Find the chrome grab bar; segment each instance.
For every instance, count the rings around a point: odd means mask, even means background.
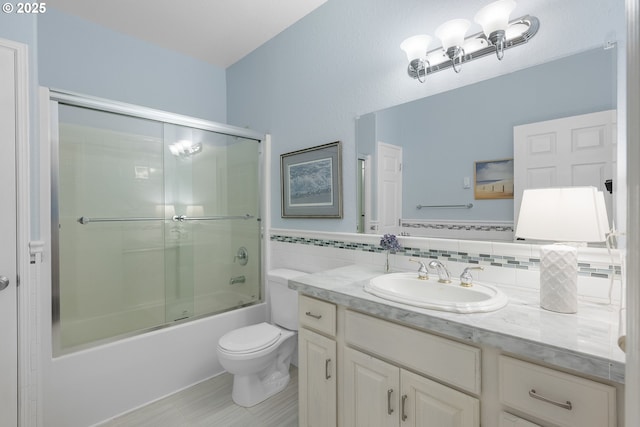
[[[469,209],[473,207],[473,203],[469,203],[465,204],[459,204],[439,205],[423,205],[419,204],[415,207],[418,209],[427,208],[464,208]]]
[[[188,217],[185,215],[176,216],[178,215],[172,216],[172,220],[177,222],[192,221],[198,221],[221,220],[226,220],[241,219],[245,220],[254,218],[255,217],[249,214],[244,215],[230,216],[220,216],[198,217]]]
[[[119,218],[91,218],[83,216],[76,220],[81,224],[85,225],[92,222],[117,222],[140,221],[157,221],[164,220],[164,218],[149,218],[141,217]]]
[[[117,218],[92,218],[84,216],[77,219],[80,224],[85,225],[94,222],[119,222],[142,221],[164,221],[166,218],[150,217],[139,217]],[[192,221],[227,220],[239,219],[246,220],[255,218],[255,216],[248,214],[243,215],[233,216],[221,216],[199,217],[188,217],[184,215],[179,216],[175,215],[171,219],[176,222]]]

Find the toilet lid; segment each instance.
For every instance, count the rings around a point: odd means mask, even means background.
[[[219,341],[219,346],[226,351],[238,353],[243,353],[254,352],[265,348],[273,344],[279,339],[281,332],[279,328],[267,323],[262,323],[236,329],[224,335]]]

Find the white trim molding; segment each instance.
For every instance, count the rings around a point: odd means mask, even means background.
[[[626,0],[627,38],[627,86],[626,90],[627,98],[627,203],[627,232],[626,275],[628,284],[626,292],[627,300],[626,374],[625,405],[625,423],[629,426],[640,425],[640,407],[637,403],[640,399],[640,288],[638,284],[640,280],[640,265],[638,261],[640,253],[640,171],[637,166],[640,159],[640,0]]]
[[[29,161],[30,157],[29,82],[28,45],[4,39],[0,39],[0,45],[13,51],[15,56],[16,122],[16,186],[17,208],[17,243],[18,303],[18,420],[19,426],[35,426],[37,422],[38,384],[37,378],[38,372],[37,358],[33,358],[33,350],[37,351],[37,328],[34,319],[36,313],[32,305],[37,289],[34,289],[30,275],[30,256],[29,251],[30,225],[30,180]]]

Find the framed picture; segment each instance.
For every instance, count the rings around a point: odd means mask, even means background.
[[[341,163],[341,143],[338,141],[281,155],[281,178],[282,210],[281,217],[286,218],[342,218],[342,186]]]
[[[513,199],[514,195],[514,163],[513,158],[509,159],[505,159],[485,161],[476,161],[474,169],[474,196],[476,200],[489,199]]]

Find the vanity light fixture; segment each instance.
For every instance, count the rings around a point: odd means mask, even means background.
[[[427,35],[417,35],[406,39],[401,44],[401,49],[405,51],[408,60],[410,64],[409,66],[418,71],[417,78],[422,84],[426,75],[426,69],[430,67],[429,62],[425,55],[427,51],[428,46],[431,41],[431,37]],[[420,71],[422,71],[422,80],[421,75]]]
[[[465,55],[465,51],[463,47],[465,40],[465,35],[471,24],[467,19],[453,19],[441,24],[435,31],[435,35],[442,41],[442,48],[450,60],[453,68],[456,73],[460,72],[462,59]],[[456,61],[458,62],[458,66],[456,68]]]
[[[594,187],[565,187],[560,188],[524,189],[515,235],[516,237],[543,241],[564,242],[540,246],[540,304],[542,308],[559,313],[577,313],[577,243],[594,242],[605,242],[610,228],[608,220],[603,192]]]
[[[489,41],[496,49],[497,59],[502,60],[504,54],[504,50],[506,37],[506,31],[509,25],[509,17],[511,13],[516,6],[515,0],[498,0],[482,8],[475,16],[474,21],[481,25],[485,35]]]
[[[475,16],[474,20],[482,27],[483,31],[464,38],[471,24],[467,19],[456,19],[445,22],[436,29],[435,34],[441,41],[442,47],[428,51],[427,47],[431,38],[425,35],[409,37],[399,46],[406,52],[409,62],[407,72],[409,76],[423,83],[428,75],[451,67],[457,73],[461,71],[461,64],[495,53],[499,60],[503,59],[505,50],[524,44],[536,34],[539,28],[539,20],[535,17],[528,15],[509,21],[509,17],[516,5],[515,0],[498,0],[482,8]],[[417,44],[417,40],[427,38],[427,42],[422,45]]]

